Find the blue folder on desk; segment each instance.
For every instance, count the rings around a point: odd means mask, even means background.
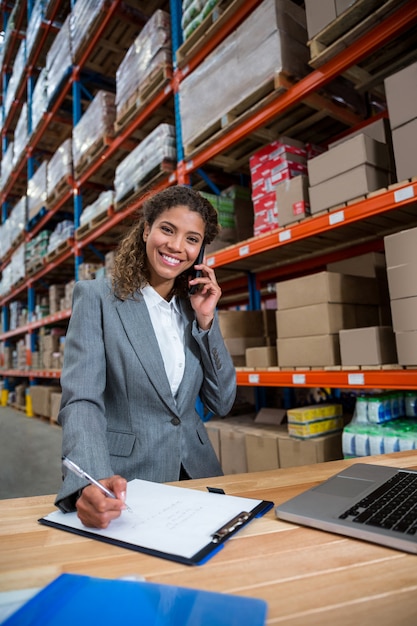
[[[268,606],[264,600],[148,582],[105,579],[72,574],[62,574],[30,600],[3,623],[3,626],[81,626],[101,625],[146,626],[264,626]]]

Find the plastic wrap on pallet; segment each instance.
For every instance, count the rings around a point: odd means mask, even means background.
[[[42,262],[47,253],[48,246],[51,233],[49,230],[42,230],[26,244],[25,255],[25,263],[27,271],[31,270]]]
[[[72,63],[72,59],[70,35],[70,15],[69,15],[56,36],[46,56],[46,66],[48,76],[47,85],[47,95],[48,103],[51,102],[61,83],[70,70]]]
[[[47,72],[46,68],[42,68],[36,81],[32,96],[32,117],[31,132],[34,133],[37,129],[47,108],[48,103],[47,92]]]
[[[21,197],[19,201],[15,205],[11,211],[7,220],[10,225],[10,238],[12,247],[24,231],[26,225],[27,203],[27,199],[26,195]]]
[[[262,89],[271,84],[272,91],[274,78],[280,71],[300,78],[308,72],[309,51],[307,47],[307,33],[305,29],[305,10],[288,0],[264,0],[238,28],[234,31],[192,72],[182,81],[180,91],[180,102],[183,142],[186,147],[205,132],[210,132],[214,125],[219,129],[225,116],[238,113],[240,108],[245,109],[258,92],[262,95]],[[199,114],[195,115],[196,102]]]
[[[57,224],[54,230],[51,234],[49,240],[47,250],[47,254],[52,252],[62,243],[74,237],[74,222],[70,220],[64,220]]]
[[[74,168],[78,166],[83,157],[96,145],[98,140],[107,137],[113,137],[115,133],[114,126],[116,114],[114,94],[103,90],[99,90],[78,123],[73,129],[73,145],[72,143]]]
[[[6,119],[9,113],[12,104],[15,98],[17,90],[21,82],[24,78],[24,72],[26,60],[26,40],[22,39],[13,64],[13,70],[8,83],[4,103],[4,119]]]
[[[33,6],[28,24],[26,34],[26,50],[27,58],[29,59],[31,55],[34,44],[35,44],[36,38],[42,27],[42,24],[45,17],[45,0],[37,0]]]
[[[15,285],[20,279],[24,278],[25,274],[25,244],[23,243],[15,250],[11,257],[11,260],[8,267],[10,267],[10,276],[11,286]]]
[[[42,208],[46,206],[47,194],[47,161],[43,161],[28,182],[27,193],[27,202],[28,220],[30,220],[37,215]]]
[[[83,225],[87,223],[97,215],[105,211],[113,205],[114,199],[114,190],[108,190],[102,192],[94,202],[89,205],[85,207],[81,214],[80,219],[80,225]]]
[[[49,200],[53,195],[59,183],[73,176],[72,159],[72,139],[69,138],[63,142],[51,158],[47,166],[47,199]]]
[[[118,113],[126,102],[143,82],[156,68],[166,65],[171,65],[172,61],[170,20],[168,13],[159,9],[153,14],[130,47],[123,60],[116,71],[116,105]]]
[[[183,34],[183,39],[186,40],[191,34],[213,10],[220,0],[192,0],[192,2],[187,1],[182,4],[182,17],[181,22]]]
[[[160,124],[117,166],[115,173],[115,200],[120,201],[143,184],[151,173],[165,162],[174,163],[176,159],[175,134],[175,126],[168,124]]]
[[[70,26],[71,36],[71,42],[74,58],[76,58],[79,51],[85,43],[91,36],[91,26],[99,15],[101,11],[104,11],[109,2],[106,0],[77,0],[72,9],[71,14]]]
[[[28,118],[27,103],[25,102],[22,106],[21,112],[17,123],[14,135],[14,147],[13,162],[13,166],[17,165],[23,155],[27,145],[28,141]]]
[[[14,145],[14,141],[10,141],[9,145],[3,155],[1,163],[1,188],[3,189],[10,177],[13,167]]]

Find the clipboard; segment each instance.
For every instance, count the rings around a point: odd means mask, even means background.
[[[201,565],[214,555],[234,534],[254,519],[263,515],[273,507],[273,502],[197,490],[138,479],[134,479],[127,484],[127,497],[131,512],[125,510],[119,518],[112,521],[106,529],[86,528],[75,513],[55,511],[37,521],[42,524],[136,551],[188,565]]]
[[[149,582],[109,579],[66,573],[56,578],[3,622],[4,626],[57,626],[73,626],[74,622],[79,626],[89,626],[96,623],[102,626],[121,624],[125,626],[196,626],[264,626],[267,613],[267,603],[261,599]]]

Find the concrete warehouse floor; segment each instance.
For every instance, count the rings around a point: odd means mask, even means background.
[[[47,422],[35,417],[29,418],[22,412],[9,407],[0,407],[0,499],[40,495],[57,494],[61,481],[61,451],[62,431],[58,425],[52,425]]]

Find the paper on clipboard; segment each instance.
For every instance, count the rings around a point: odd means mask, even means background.
[[[134,479],[128,483],[127,489],[129,505],[133,512],[125,511],[105,529],[86,528],[75,513],[53,512],[38,521],[46,524],[111,542],[133,549],[153,552],[168,558],[193,562],[197,554],[208,547],[209,552],[215,550],[218,544],[255,516],[271,508],[272,504],[259,500],[202,491],[147,481],[139,479]]]

